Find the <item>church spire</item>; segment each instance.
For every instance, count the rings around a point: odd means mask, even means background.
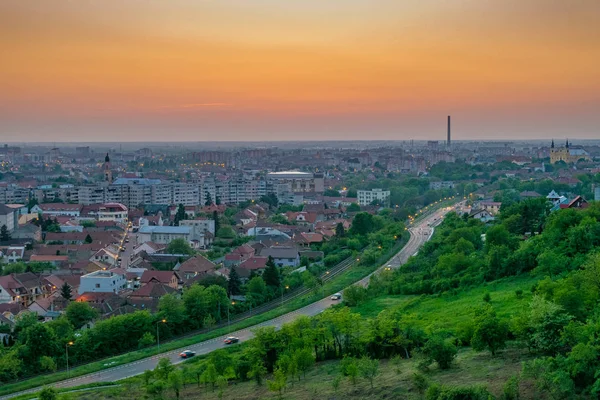
[[[105,158],[105,162],[107,163],[110,162],[109,154],[107,153]]]
[[[566,143],[566,147],[568,150],[569,146],[569,143],[567,138]]]
[[[551,148],[554,148],[555,147],[553,138],[551,144]]]

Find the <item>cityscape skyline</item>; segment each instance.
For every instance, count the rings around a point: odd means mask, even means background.
[[[0,43],[9,55],[0,67],[0,139],[23,141],[118,141],[126,138],[130,141],[347,140],[374,139],[390,140],[429,139],[443,140],[447,114],[455,118],[454,140],[544,138],[557,137],[596,138],[600,124],[600,77],[594,67],[600,60],[600,29],[593,18],[600,12],[600,3],[588,0],[568,4],[562,1],[446,2],[437,0],[400,4],[390,0],[344,2],[344,7],[310,0],[301,3],[264,0],[251,3],[235,0],[209,4],[179,0],[166,3],[49,1],[41,4],[31,0],[10,0],[0,3]]]

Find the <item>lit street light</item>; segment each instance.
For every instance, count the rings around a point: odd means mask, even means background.
[[[157,321],[156,325],[157,341],[157,352],[160,352],[160,348],[159,333],[159,323],[165,323],[167,322],[166,319],[161,319],[163,320]]]
[[[70,377],[69,364],[69,360],[68,347],[74,344],[72,341],[69,341],[69,342],[65,344],[66,357],[66,361],[67,377]]]

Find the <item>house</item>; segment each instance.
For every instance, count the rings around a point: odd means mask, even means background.
[[[482,222],[486,223],[494,220],[495,218],[490,212],[484,209],[478,209],[476,210],[472,210],[470,214],[469,213],[469,217],[476,219],[477,219]]]
[[[174,289],[179,289],[182,279],[177,271],[165,271],[145,270],[140,279],[140,283],[143,285],[147,284],[152,281],[164,284]]]
[[[300,258],[299,253],[297,249],[293,247],[272,247],[263,249],[260,253],[260,256],[267,257],[273,257],[275,264],[281,267],[295,267],[299,266],[300,262]]]
[[[262,271],[266,268],[266,264],[269,258],[265,256],[252,256],[243,262],[237,267],[231,267],[236,269],[236,271],[242,280],[248,280],[252,271],[256,273],[262,274]]]
[[[307,212],[303,211],[299,212],[294,212],[290,211],[285,214],[289,222],[295,223],[299,225],[306,226],[313,226],[317,222],[318,216],[317,212]]]
[[[9,233],[13,232],[17,229],[18,225],[18,210],[7,206],[3,204],[0,204],[0,227],[6,225]]]
[[[304,247],[310,247],[311,244],[319,244],[323,242],[324,238],[322,234],[313,232],[303,232],[294,236],[294,240],[299,246]]]
[[[118,263],[118,249],[112,246],[108,246],[99,250],[93,254],[89,261],[96,261],[104,263],[111,266],[116,266]]]
[[[588,203],[583,197],[578,195],[573,199],[566,203],[561,203],[560,206],[561,209],[574,208],[578,209],[581,208],[587,208],[589,204]]]
[[[18,262],[24,258],[25,251],[25,247],[21,246],[2,246],[0,249],[0,262],[8,264]]]
[[[534,191],[524,191],[520,193],[520,198],[523,199],[537,198],[542,197],[542,195]]]
[[[224,264],[227,267],[236,266],[238,265],[255,254],[255,250],[251,245],[245,244],[236,248],[230,253],[225,255]]]
[[[162,251],[166,249],[168,245],[151,242],[149,241],[150,242],[145,242],[136,247],[133,252],[135,256],[136,255],[140,254],[138,253],[144,252],[149,255],[157,253]]]
[[[153,242],[161,244],[167,244],[176,239],[183,239],[190,242],[191,228],[184,226],[142,226],[138,232],[138,243]]]
[[[26,306],[39,297],[44,296],[43,286],[39,276],[30,272],[24,273],[0,276],[0,303],[19,303]]]
[[[478,203],[478,208],[481,209],[488,211],[491,216],[495,215],[500,212],[500,207],[501,209],[502,204],[501,202],[487,201],[482,201]]]
[[[168,294],[174,294],[178,295],[178,291],[170,286],[159,282],[155,280],[152,280],[127,296],[128,302],[132,305],[139,309],[145,309],[157,311],[160,298]]]
[[[86,293],[118,293],[127,287],[126,271],[118,268],[107,270],[101,270],[90,273],[81,277],[78,292],[80,295]]]
[[[68,262],[68,256],[64,255],[34,255],[36,254],[30,256],[30,262],[44,262],[52,264],[54,267],[58,267]]]
[[[216,265],[212,262],[206,258],[200,255],[194,257],[189,259],[181,264],[178,264],[174,269],[184,281],[188,280],[199,275],[204,275],[208,273],[216,270]]]

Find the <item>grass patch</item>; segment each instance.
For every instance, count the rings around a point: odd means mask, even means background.
[[[540,278],[524,275],[516,277],[505,278],[471,289],[466,289],[454,294],[447,293],[438,295],[388,295],[369,300],[358,306],[351,309],[366,318],[376,317],[383,309],[397,309],[416,316],[414,323],[423,328],[452,329],[463,323],[470,321],[473,315],[473,308],[482,304],[484,295],[489,292],[491,299],[491,303],[500,318],[508,318],[527,307],[532,297],[531,288]],[[522,296],[517,298],[516,290],[523,290]]]

